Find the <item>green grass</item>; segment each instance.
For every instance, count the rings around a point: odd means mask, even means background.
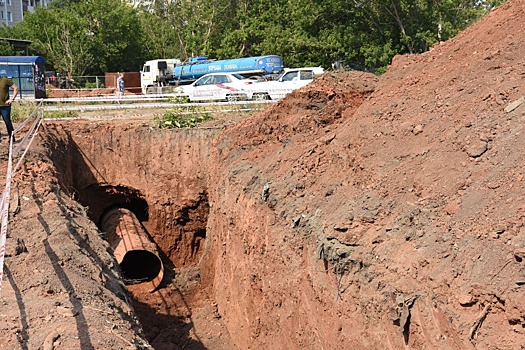
[[[21,122],[25,120],[34,110],[36,107],[37,103],[33,101],[29,101],[20,99],[21,100],[17,100],[12,104],[11,113],[11,118],[13,122]]]
[[[47,118],[59,118],[57,119],[64,118],[69,118],[78,117],[79,115],[80,114],[76,111],[46,111],[44,117]]]
[[[33,101],[23,100],[19,100],[12,104],[11,116],[12,122],[22,122],[33,112],[37,105],[37,102]],[[55,111],[51,112],[45,112],[44,117],[49,118],[65,118],[76,117],[80,114],[76,111]]]
[[[177,108],[169,112],[164,113],[162,117],[155,117],[155,121],[156,125],[160,128],[190,128],[198,126],[200,123],[211,120],[213,119],[209,113],[204,113],[196,111],[188,111],[183,108]]]

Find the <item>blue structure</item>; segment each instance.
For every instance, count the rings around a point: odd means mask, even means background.
[[[44,67],[46,60],[41,56],[0,56],[0,77],[6,77],[14,81],[14,83],[18,86],[20,98],[46,98]]]
[[[169,83],[187,83],[195,80],[208,73],[238,73],[246,76],[253,75],[260,75],[275,74],[281,72],[284,68],[282,57],[275,55],[268,55],[266,56],[260,56],[234,59],[220,60],[210,60],[204,56],[194,57],[190,58],[188,63],[175,65],[173,71],[173,80]]]

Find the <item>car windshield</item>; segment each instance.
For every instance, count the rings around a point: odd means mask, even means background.
[[[194,85],[197,86],[206,85],[211,84],[211,80],[213,76],[204,76],[196,81]]]
[[[281,78],[282,81],[293,81],[297,80],[298,76],[298,72],[286,72]]]
[[[244,80],[246,78],[242,76],[243,75],[237,74],[232,74],[232,76],[240,80]]]

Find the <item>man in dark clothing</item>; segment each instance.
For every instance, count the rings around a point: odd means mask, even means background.
[[[11,104],[15,99],[18,93],[18,88],[16,84],[12,80],[5,77],[0,78],[0,113],[3,119],[6,126],[9,138],[11,138],[14,128],[11,119]],[[10,97],[9,92],[10,86],[13,90],[13,95],[14,96]]]
[[[120,97],[124,96],[124,86],[125,84],[124,79],[124,75],[123,73],[119,73],[117,80],[117,88],[118,96]]]

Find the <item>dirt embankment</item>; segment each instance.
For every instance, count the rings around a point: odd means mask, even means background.
[[[214,233],[211,264],[218,307],[239,348],[377,348],[430,347],[444,349],[518,349],[525,341],[525,304],[523,300],[525,233],[523,229],[523,132],[525,65],[523,43],[525,2],[510,1],[454,39],[436,46],[425,55],[398,57],[370,95],[352,83],[371,80],[362,76],[328,75],[253,118],[241,123],[218,138],[211,168],[210,197],[210,231]]]
[[[397,57],[387,73],[379,78],[359,72],[329,73],[260,113],[219,133],[217,129],[166,131],[133,121],[48,123],[15,179],[4,285],[0,307],[0,348],[35,349],[51,343],[57,349],[124,349],[128,348],[183,349],[404,349],[520,349],[525,343],[525,278],[524,185],[524,134],[525,0],[507,2],[451,41],[437,45],[424,55]],[[117,205],[132,210],[161,249],[167,278],[163,289],[151,294],[137,285],[124,287],[116,262],[96,225],[104,212]]]

